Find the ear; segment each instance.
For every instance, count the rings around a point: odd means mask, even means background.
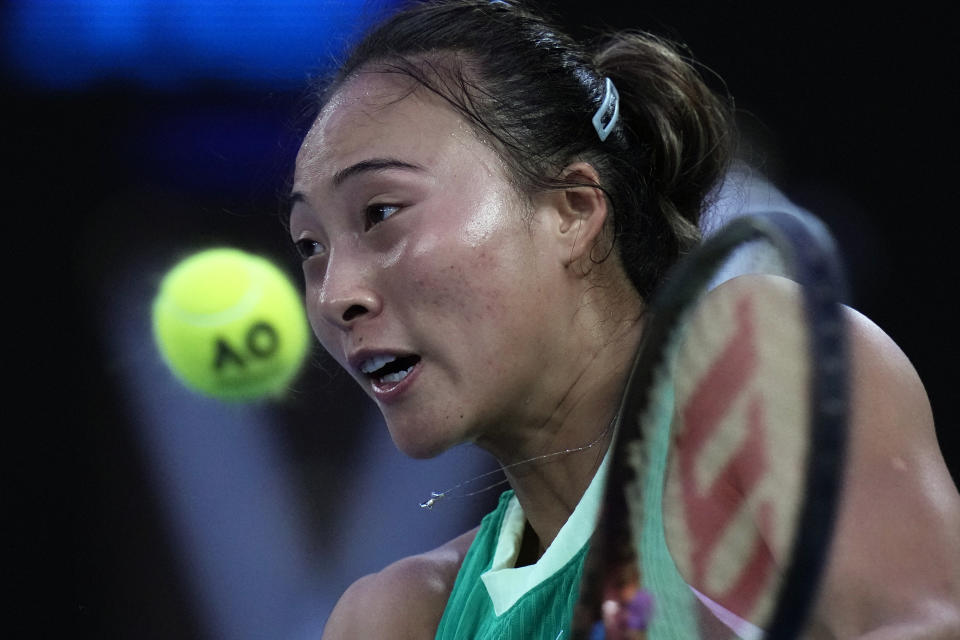
[[[599,186],[599,176],[593,166],[584,162],[576,162],[567,166],[561,174],[560,179],[566,182],[582,184],[582,187],[570,187],[560,190],[548,191],[543,194],[550,213],[548,220],[550,232],[557,241],[558,257],[565,266],[578,264],[582,265],[584,276],[590,269],[589,256],[595,244],[599,241],[608,217],[608,206],[606,198]]]

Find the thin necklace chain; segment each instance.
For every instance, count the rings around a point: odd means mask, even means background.
[[[452,493],[465,486],[480,480],[516,467],[557,457],[581,452],[592,448],[604,439],[611,430],[616,421],[616,416],[592,442],[582,446],[541,455],[510,464],[479,475],[464,481],[444,491],[432,491],[429,499],[419,504],[422,509],[432,509],[436,503],[445,498],[465,498],[483,493],[508,482],[507,478],[503,479],[479,489],[459,495],[451,496]]]

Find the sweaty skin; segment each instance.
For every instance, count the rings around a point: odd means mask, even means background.
[[[841,507],[824,582],[805,638],[960,638],[960,499],[938,447],[929,402],[915,370],[895,343],[864,315],[846,308],[852,370],[850,436]],[[783,278],[753,275],[737,277],[719,286],[710,296],[761,299],[774,308],[800,313],[799,286]],[[672,460],[666,511],[682,511],[677,458]],[[762,525],[758,529],[775,566],[785,566],[789,548],[776,544]],[[715,503],[710,507],[740,509],[742,497],[729,496],[731,504]],[[762,502],[754,502],[754,523],[763,522]],[[684,575],[688,582],[703,591],[709,590],[688,571]],[[668,517],[668,541],[679,534],[669,532],[672,519]],[[768,464],[777,464],[776,447]]]
[[[361,73],[343,85],[310,129],[297,160],[290,236],[305,257],[306,300],[311,326],[323,345],[378,404],[397,447],[413,457],[429,457],[462,442],[476,442],[505,464],[592,442],[611,419],[642,329],[642,305],[615,256],[597,265],[589,252],[602,239],[608,212],[603,194],[591,186],[539,194],[528,201],[516,194],[496,153],[442,102],[393,75]],[[929,405],[915,373],[900,350],[865,317],[850,311],[855,376],[852,462],[834,557],[817,614],[819,637],[908,638],[960,638],[960,501],[937,448]],[[354,584],[342,597],[325,628],[324,638],[432,638],[466,551],[475,534],[474,530],[433,551],[402,560]],[[552,463],[508,473],[542,554],[577,503],[596,469],[596,457],[569,456]],[[365,372],[382,357],[399,357],[406,366],[399,380],[380,379]],[[599,179],[591,165],[573,161],[564,176],[589,185]]]

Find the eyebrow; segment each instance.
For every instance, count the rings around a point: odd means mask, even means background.
[[[400,169],[421,172],[426,171],[422,166],[392,158],[373,158],[356,163],[335,173],[332,180],[335,187],[341,186],[344,181],[356,175],[368,172],[375,172],[393,169]],[[306,195],[298,191],[293,191],[287,196],[285,206],[287,219],[289,219],[291,207],[298,202],[306,202]]]
[[[393,158],[373,158],[356,163],[335,173],[332,180],[335,187],[341,186],[344,181],[356,175],[368,172],[377,172],[392,169],[400,169],[420,172],[425,171],[423,167]]]
[[[347,180],[352,177],[367,172],[376,172],[397,169],[419,172],[427,171],[421,166],[386,156],[385,158],[374,158],[358,162],[336,172],[332,179],[334,186],[339,187]],[[289,227],[292,211],[295,204],[308,201],[305,193],[298,191],[292,191],[285,199],[284,205],[281,210],[281,216],[284,224]]]

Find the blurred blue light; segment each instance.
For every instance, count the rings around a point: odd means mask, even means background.
[[[244,87],[285,89],[302,87],[310,74],[324,69],[366,27],[398,3],[394,0],[15,0],[6,5],[4,25],[5,67],[19,80],[31,86],[49,89],[83,89],[93,84],[119,81],[155,89],[180,89],[211,82]]]

